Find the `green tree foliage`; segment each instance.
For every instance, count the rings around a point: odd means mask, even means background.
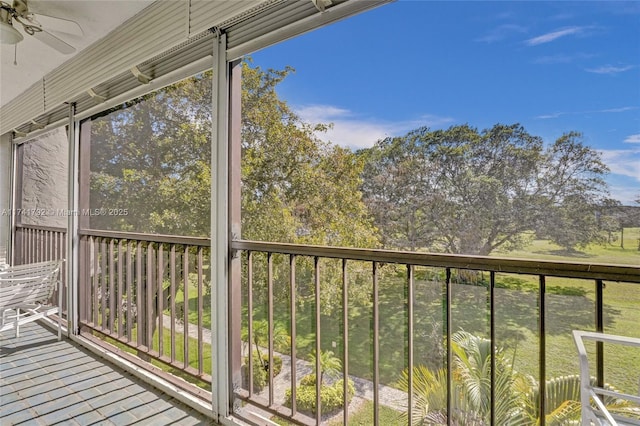
[[[468,125],[453,126],[445,130],[431,130],[425,126],[401,137],[387,138],[377,142],[375,146],[359,153],[366,163],[363,173],[363,191],[365,201],[375,218],[375,224],[380,228],[385,246],[415,250],[422,248],[443,252],[487,255],[497,249],[505,250],[519,247],[526,243],[523,232],[534,230],[567,248],[583,245],[601,236],[595,213],[608,192],[603,177],[608,171],[597,152],[583,145],[580,134],[573,132],[565,134],[546,149],[541,138],[530,134],[521,125],[497,125],[481,131]]]
[[[325,143],[316,137],[316,133],[326,130],[327,126],[322,124],[311,124],[303,122],[277,94],[276,87],[293,70],[289,67],[281,71],[272,70],[264,71],[245,62],[243,67],[242,104],[242,233],[244,239],[340,246],[372,247],[377,245],[376,233],[359,189],[361,173],[364,163],[349,150]]]
[[[210,212],[211,86],[211,71],[185,80],[146,95],[92,118],[91,127],[91,150],[90,205],[92,209],[114,209],[127,210],[125,215],[99,214],[91,218],[91,228],[147,233],[156,233],[191,236],[208,236],[210,226]]]
[[[128,209],[126,216],[100,215],[92,218],[91,226],[95,228],[150,233],[205,236],[209,234],[210,221],[211,85],[211,72],[206,72],[144,96],[92,118],[91,127],[91,207]],[[376,233],[359,190],[363,161],[348,150],[321,141],[314,134],[327,129],[325,125],[304,123],[277,94],[276,87],[293,69],[263,71],[246,63],[243,67],[242,108],[242,193],[243,239],[328,245],[371,247],[377,244]]]

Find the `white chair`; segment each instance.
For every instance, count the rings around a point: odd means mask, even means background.
[[[640,388],[637,396],[598,387],[593,384],[590,373],[587,352],[584,344],[585,340],[630,346],[640,347],[640,339],[594,332],[579,331],[573,330],[573,336],[578,352],[580,363],[581,401],[581,424],[585,426],[594,424],[598,426],[613,426],[640,425],[640,408],[633,412],[629,411],[629,416],[609,412],[604,402],[605,397],[609,397],[628,401],[640,405]],[[639,368],[636,373],[640,372],[640,366],[635,366]]]
[[[61,322],[62,290],[59,277],[62,261],[55,260],[9,267],[0,270],[0,333],[15,328],[15,336],[19,338],[19,326],[53,314],[58,314],[58,340],[61,340]],[[48,304],[56,285],[58,285],[58,301],[57,306]]]

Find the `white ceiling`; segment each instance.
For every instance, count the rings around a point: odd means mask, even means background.
[[[48,73],[96,41],[100,39],[124,22],[151,4],[154,0],[29,0],[29,10],[36,13],[73,20],[79,24],[85,34],[81,37],[67,34],[61,32],[49,31],[54,35],[76,48],[75,54],[65,55],[60,53],[21,31],[24,36],[24,40],[17,44],[17,66],[14,65],[14,46],[2,44],[0,48],[0,106],[4,105],[17,96]],[[22,31],[21,25],[14,23],[14,27]]]

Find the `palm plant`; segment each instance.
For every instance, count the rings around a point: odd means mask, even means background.
[[[325,373],[330,376],[334,377],[338,375],[342,368],[342,363],[340,359],[336,357],[333,351],[320,351],[320,373],[319,378],[321,387],[323,384],[323,378]],[[310,355],[310,359],[313,370],[313,374],[317,376],[316,371],[316,353],[314,349]]]
[[[491,361],[491,344],[489,340],[460,330],[452,335],[452,416],[451,423],[455,425],[490,425]],[[514,370],[510,361],[501,348],[495,348],[494,353],[496,369],[494,386],[495,396],[495,423],[502,425],[535,425],[540,423],[539,400],[539,385],[533,377],[521,374]],[[447,424],[447,374],[445,369],[440,369],[434,373],[424,366],[418,365],[413,368],[413,404],[411,408],[413,425]],[[563,425],[578,421],[580,417],[580,380],[578,375],[554,378],[547,381],[545,390],[546,404],[545,423],[549,425]],[[628,415],[630,408],[626,402],[609,397],[604,403],[613,411],[624,412]],[[408,373],[405,369],[398,383],[398,388],[408,392]]]
[[[267,320],[258,320],[253,322],[253,336],[249,337],[247,329],[243,329],[242,338],[245,341],[251,341],[255,347],[255,351],[258,353],[261,366],[266,370],[268,366],[262,349],[268,346],[269,330],[269,324]],[[272,339],[275,346],[279,348],[286,348],[290,344],[291,340],[287,330],[279,323],[274,324]]]
[[[482,425],[490,423],[491,407],[491,344],[489,340],[462,331],[455,333],[452,337],[453,364],[452,401],[452,423],[463,425]],[[416,366],[413,373],[414,387],[414,405],[412,409],[413,425],[447,423],[447,374],[445,369],[438,370],[435,374],[423,366]],[[516,391],[524,379],[514,371],[509,361],[502,350],[496,350],[495,355],[496,370],[495,385],[496,406],[495,411],[496,424],[518,424],[513,421],[520,417],[517,407],[521,406],[522,394]],[[401,389],[408,391],[408,374],[405,370],[398,384]]]

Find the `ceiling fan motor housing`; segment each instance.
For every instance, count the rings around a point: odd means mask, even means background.
[[[26,0],[14,0],[13,4],[13,8],[19,16],[27,18],[25,17],[29,14],[27,2]]]

